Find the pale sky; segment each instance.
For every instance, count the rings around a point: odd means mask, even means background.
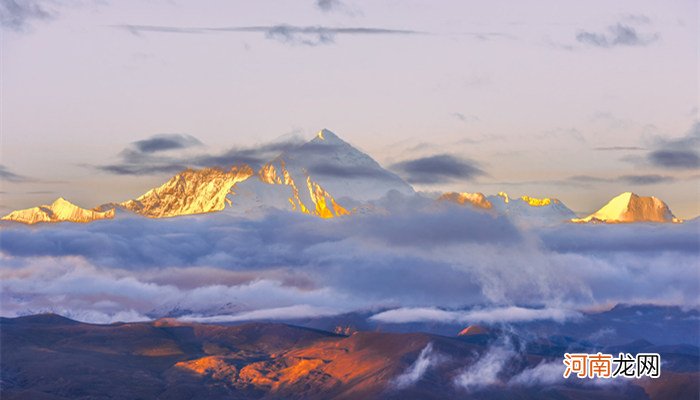
[[[662,198],[680,218],[700,215],[698,99],[698,1],[492,1],[289,1],[216,1],[0,0],[2,16],[1,61],[1,212],[48,203],[60,195],[84,207],[133,198],[168,179],[171,174],[117,175],[97,167],[120,163],[122,151],[136,141],[164,134],[186,134],[204,143],[190,151],[217,154],[233,147],[252,147],[295,135],[309,140],[320,128],[328,128],[385,166],[444,154],[484,172],[413,186],[424,191],[456,190],[558,197],[576,212],[590,212],[624,190]]]

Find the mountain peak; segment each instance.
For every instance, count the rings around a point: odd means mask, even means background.
[[[320,130],[317,134],[315,139],[317,139],[321,141],[337,141],[341,139],[336,135],[336,134],[329,130],[324,128]]]
[[[613,198],[611,201],[613,200],[624,201],[629,201],[634,197],[639,197],[638,195],[632,192],[624,192],[619,195]]]
[[[675,217],[667,205],[661,200],[652,196],[640,196],[631,192],[624,192],[610,200],[607,204],[592,214],[584,218],[571,220],[578,223],[585,222],[624,223],[639,222],[683,222]]]
[[[67,207],[65,206],[72,207],[78,207],[74,205],[74,204],[62,197],[58,197],[51,205],[52,208],[57,207]]]
[[[462,205],[466,204],[470,204],[475,207],[479,208],[488,209],[492,209],[492,204],[486,197],[483,193],[455,192],[448,192],[441,195],[438,199],[438,201],[447,201]]]
[[[102,212],[84,209],[70,202],[62,197],[58,197],[51,205],[44,205],[27,209],[14,211],[1,218],[5,220],[19,222],[29,224],[33,224],[41,222],[79,222],[83,223],[103,219],[109,219],[113,218],[115,213],[114,209]]]
[[[399,177],[393,173],[383,168],[372,158],[339,137],[329,129],[321,129],[313,139],[301,146],[286,151],[270,162],[281,179],[285,173],[299,184],[309,178],[337,199],[348,198],[359,202],[379,199],[393,189],[405,194],[414,194],[413,188]],[[272,169],[267,165],[264,169],[268,172]]]

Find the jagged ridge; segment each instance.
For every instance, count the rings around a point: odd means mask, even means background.
[[[138,214],[153,218],[160,218],[213,212],[223,210],[229,201],[226,197],[230,192],[231,188],[239,182],[244,181],[253,175],[253,170],[247,166],[233,167],[227,171],[216,168],[206,168],[199,170],[188,169],[176,175],[160,187],[150,190],[135,200],[131,200],[118,204],[122,207]]]

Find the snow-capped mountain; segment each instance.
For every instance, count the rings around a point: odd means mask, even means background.
[[[468,204],[473,206],[477,208],[488,209],[492,209],[493,205],[486,197],[483,193],[453,192],[448,192],[441,195],[438,199],[438,201],[442,201],[451,202],[462,205]]]
[[[119,208],[128,210],[138,214],[153,218],[161,218],[221,211],[231,202],[225,197],[237,183],[244,181],[253,175],[253,170],[247,166],[235,167],[225,170],[214,168],[206,168],[199,170],[189,169],[179,173],[159,187],[150,190],[136,199],[116,204],[101,205],[99,209]]]
[[[261,169],[268,177],[267,182],[271,181],[269,174],[280,176],[280,171],[286,169],[289,173],[290,177],[296,181],[304,180],[308,177],[339,199],[347,197],[361,202],[378,199],[393,190],[406,194],[415,194],[413,188],[401,178],[385,169],[369,156],[355,148],[327,129],[322,129],[314,139],[299,147],[289,150],[277,157]]]
[[[281,154],[255,172],[247,165],[233,167],[227,171],[214,168],[207,168],[200,170],[188,170],[178,174],[160,187],[152,190],[137,199],[119,203],[118,207],[153,218],[222,211],[238,214],[248,214],[271,208],[301,212],[327,218],[349,214],[350,208],[340,204],[339,197],[349,201],[364,201],[381,197],[391,190],[398,190],[404,193],[413,193],[413,189],[397,176],[385,170],[371,158],[340,139],[332,132],[324,129],[310,142]]]
[[[118,203],[108,203],[91,210],[81,208],[61,198],[51,204],[12,212],[1,219],[31,224],[42,222],[85,222],[114,218],[115,213],[132,213],[151,218],[161,218],[204,213],[219,212],[248,215],[272,209],[299,212],[324,218],[330,218],[356,213],[379,212],[375,203],[402,196],[416,198],[414,189],[401,178],[383,168],[369,156],[353,147],[329,130],[323,129],[311,141],[282,153],[256,171],[249,165],[238,165],[225,169],[216,168],[188,169],[177,174],[162,185],[148,191],[138,198]],[[438,202],[450,202],[509,217],[525,224],[539,226],[571,221],[576,222],[680,222],[671,212],[666,204],[654,197],[641,197],[629,192],[615,198],[597,212],[580,219],[558,199],[523,196],[514,199],[503,192],[488,197],[481,193],[449,192],[439,196]]]
[[[462,205],[468,205],[498,214],[505,215],[517,221],[533,225],[542,225],[560,223],[574,218],[576,214],[559,200],[554,198],[536,198],[524,195],[517,198],[511,198],[506,192],[499,192],[497,195],[487,196],[481,193],[455,192],[449,192],[441,195],[437,201],[450,202]]]
[[[492,204],[494,211],[528,223],[543,224],[557,223],[569,220],[576,217],[573,211],[567,207],[564,203],[555,198],[536,198],[524,195],[517,198],[512,198],[506,193],[500,192],[496,195],[487,197],[488,201]]]
[[[14,211],[3,217],[2,220],[13,221],[28,224],[33,224],[43,222],[62,222],[66,221],[83,223],[97,220],[113,218],[115,213],[114,209],[109,210],[102,212],[84,209],[68,201],[59,196],[52,204]]]
[[[299,147],[286,151],[261,168],[256,177],[236,185],[228,197],[232,203],[231,212],[247,212],[268,207],[293,210],[326,218],[348,214],[354,205],[381,198],[391,191],[397,191],[404,194],[415,194],[413,188],[396,175],[386,170],[370,157],[352,146],[327,129],[323,129],[310,141]]]
[[[217,168],[189,169],[179,173],[159,187],[150,190],[138,198],[118,203],[108,203],[82,213],[67,215],[64,220],[80,222],[113,217],[115,210],[123,212],[128,211],[151,218],[159,218],[224,211],[237,214],[248,214],[272,208],[300,212],[326,218],[348,215],[356,205],[385,196],[390,190],[410,195],[415,193],[412,187],[396,175],[386,170],[370,157],[341,139],[329,130],[324,129],[318,133],[314,139],[298,147],[284,152],[255,172],[250,165],[236,165],[227,170]],[[3,219],[29,223],[42,222],[54,222],[59,220],[42,211],[41,206],[33,209],[17,211],[8,215]]]
[[[645,197],[639,196],[631,192],[625,192],[615,197],[604,206],[592,214],[584,218],[574,218],[571,222],[584,223],[588,222],[599,223],[623,223],[642,222],[677,223],[682,221],[675,217],[667,205],[661,200],[655,197]]]

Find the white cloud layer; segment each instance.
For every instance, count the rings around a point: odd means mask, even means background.
[[[577,311],[554,308],[539,309],[511,306],[486,309],[475,309],[467,311],[448,311],[435,308],[401,308],[385,311],[374,315],[370,318],[380,322],[395,323],[424,322],[493,323],[502,323],[525,322],[540,320],[550,320],[561,322],[572,319],[579,318],[581,314]]]
[[[578,317],[578,309],[623,303],[651,303],[697,307],[700,302],[698,220],[679,225],[593,226],[568,225],[540,230],[525,230],[500,217],[496,218],[459,207],[424,210],[409,203],[401,205],[387,215],[362,215],[334,220],[322,220],[295,214],[273,212],[259,219],[243,219],[222,214],[159,220],[127,218],[84,225],[62,224],[37,227],[9,226],[0,227],[0,315],[12,316],[41,311],[57,311],[87,321],[139,320],[148,316],[177,315],[233,321],[252,319],[306,318],[344,313],[356,310],[389,309],[371,318],[386,322],[439,321],[474,323],[517,322],[539,320],[563,321]]]

